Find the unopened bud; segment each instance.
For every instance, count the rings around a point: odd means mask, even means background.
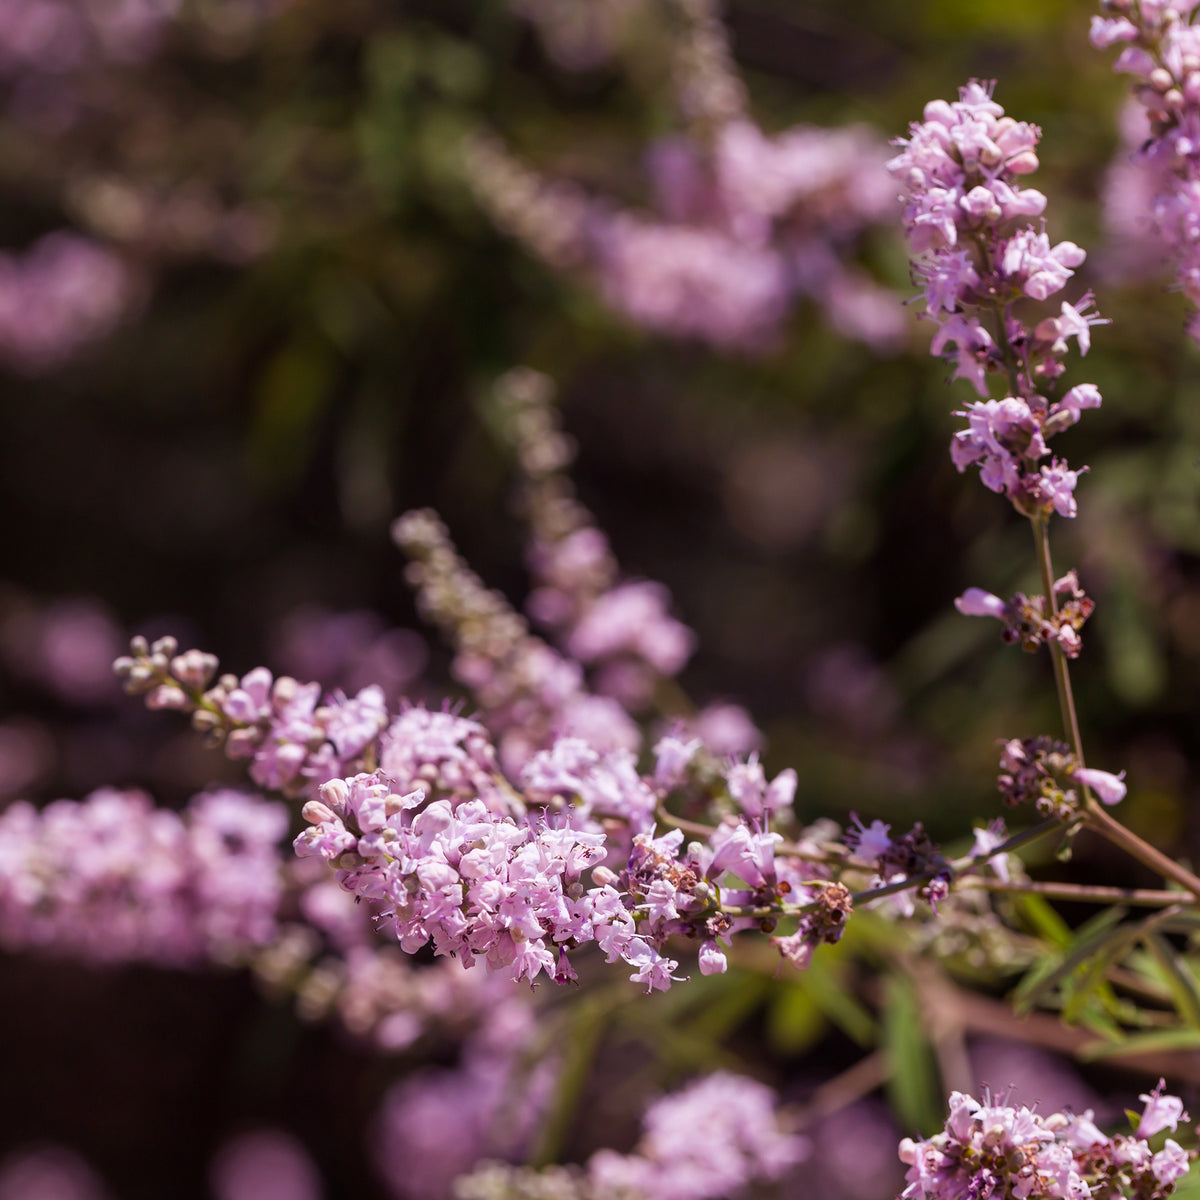
[[[201,733],[209,733],[216,729],[223,724],[221,715],[205,708],[198,708],[192,715],[192,728]]]
[[[147,708],[155,710],[169,710],[180,711],[185,710],[189,707],[190,701],[186,694],[176,684],[163,684],[152,689],[147,695],[145,701]]]
[[[592,873],[592,879],[595,884],[601,887],[615,887],[620,878],[609,868],[602,866],[597,866]]]
[[[347,810],[350,789],[345,779],[333,779],[322,785],[319,790],[320,795],[325,804],[337,814],[344,815]]]
[[[310,800],[302,807],[301,814],[306,822],[313,825],[330,822],[335,819],[335,813],[325,804],[318,800]]]

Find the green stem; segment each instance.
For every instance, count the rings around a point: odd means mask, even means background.
[[[1177,883],[1195,897],[1200,898],[1200,878],[1167,855],[1134,833],[1114,818],[1100,805],[1088,788],[1084,787],[1084,819],[1086,826],[1121,848],[1156,873]],[[1085,765],[1077,715],[1066,657],[1057,642],[1051,641],[1049,645],[1064,727],[1071,741],[1079,766]],[[1057,602],[1053,592],[1053,570],[1048,535],[1048,519],[1043,513],[1031,519],[1048,611],[1052,620],[1058,616]]]
[[[561,1156],[577,1112],[601,1036],[612,1009],[611,998],[602,992],[577,1005],[567,1031],[566,1044],[553,1098],[530,1161],[532,1167],[541,1168],[557,1161]]]
[[[1057,641],[1051,640],[1049,644],[1059,702],[1065,731],[1070,740],[1079,766],[1085,766],[1080,730],[1066,656]],[[1043,514],[1030,518],[1034,536],[1046,604],[1052,623],[1058,614],[1057,600],[1053,589],[1054,579],[1048,533],[1048,518]]]

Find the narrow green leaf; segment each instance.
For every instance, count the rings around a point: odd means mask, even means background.
[[[1193,1028],[1200,1029],[1200,997],[1195,980],[1190,971],[1167,940],[1158,932],[1150,931],[1142,938],[1142,942],[1153,956],[1163,973],[1163,981],[1170,990],[1177,1012]]]
[[[860,1046],[873,1047],[879,1039],[878,1026],[870,1013],[840,980],[834,967],[817,954],[799,980],[801,985],[820,1011]]]
[[[1136,934],[1113,928],[1128,914],[1124,908],[1110,908],[1102,911],[1076,931],[1070,948],[1053,966],[1046,969],[1036,968],[1025,977],[1014,993],[1014,1003],[1018,1014],[1026,1013],[1036,1003],[1051,992],[1054,987],[1064,981],[1090,958],[1112,943],[1121,943],[1132,939]]]
[[[888,1097],[901,1125],[928,1135],[940,1128],[944,1119],[944,1103],[932,1048],[927,1037],[917,994],[912,984],[905,978],[894,976],[888,980],[887,996],[883,1016],[883,1043],[889,1059]]]
[[[735,984],[722,993],[719,1000],[708,1005],[688,1025],[689,1032],[718,1042],[739,1025],[762,1001],[772,982],[770,977],[761,974],[731,969],[726,975],[733,977]]]
[[[1133,1034],[1123,1034],[1110,1041],[1100,1041],[1086,1045],[1078,1051],[1078,1056],[1085,1061],[1130,1056],[1143,1053],[1180,1051],[1200,1049],[1200,1030],[1188,1028],[1177,1028]]]
[[[827,1019],[808,991],[798,983],[791,982],[779,987],[767,1011],[767,1034],[773,1048],[785,1054],[796,1054],[813,1045],[826,1027]]]
[[[1064,950],[1070,945],[1073,935],[1071,929],[1044,897],[1034,894],[1018,894],[1013,898],[1018,913],[1035,932]]]

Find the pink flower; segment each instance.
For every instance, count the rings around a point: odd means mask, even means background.
[[[955,600],[955,607],[963,615],[983,617],[984,616],[1004,620],[1007,606],[1001,598],[978,587],[971,587]]]
[[[1106,771],[1079,766],[1073,773],[1075,779],[1084,786],[1090,788],[1105,805],[1115,805],[1125,798],[1127,790],[1124,780],[1125,771],[1116,776]]]
[[[1184,1110],[1182,1100],[1177,1097],[1164,1094],[1165,1080],[1161,1079],[1152,1093],[1140,1094],[1139,1098],[1147,1103],[1134,1136],[1140,1139],[1148,1139],[1167,1127],[1174,1133],[1180,1120],[1189,1120]],[[1088,775],[1103,775],[1103,772],[1089,771]],[[1122,797],[1124,794],[1124,786],[1120,785]],[[1082,773],[1077,770],[1076,777]]]

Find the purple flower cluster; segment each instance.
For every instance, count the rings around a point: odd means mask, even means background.
[[[533,1137],[551,1102],[557,1055],[544,1055],[533,1063],[536,1041],[541,1031],[536,1014],[524,996],[510,990],[505,998],[497,997],[490,1009],[480,1012],[476,1027],[465,1041],[458,1064],[451,1068],[426,1068],[413,1073],[386,1092],[376,1119],[375,1159],[397,1200],[449,1200],[455,1180],[470,1171],[482,1158],[519,1160],[527,1155]],[[438,1153],[428,1152],[436,1144]]]
[[[962,1197],[1018,1197],[1022,1200],[1082,1200],[1090,1196],[1135,1195],[1143,1200],[1160,1200],[1172,1194],[1176,1181],[1189,1172],[1190,1155],[1171,1139],[1155,1154],[1145,1139],[1185,1119],[1179,1099],[1163,1095],[1161,1086],[1148,1097],[1146,1112],[1134,1136],[1106,1136],[1093,1122],[1091,1113],[1041,1115],[1028,1108],[1005,1105],[1000,1097],[979,1102],[958,1091],[950,1096],[950,1112],[942,1133],[925,1140],[903,1139],[899,1157],[909,1168],[902,1200],[958,1200]]]
[[[1020,645],[1027,652],[1036,651],[1042,644],[1056,643],[1067,658],[1076,658],[1083,649],[1079,631],[1094,610],[1094,603],[1081,588],[1075,571],[1070,571],[1052,585],[1055,597],[1062,599],[1051,612],[1047,613],[1045,599],[1040,596],[1029,597],[1019,592],[1006,602],[999,597],[980,588],[969,588],[955,600],[955,606],[963,615],[992,617],[1003,622],[1003,641]]]
[[[602,1148],[582,1167],[535,1169],[488,1163],[458,1181],[454,1189],[455,1200],[498,1200],[521,1197],[561,1200],[604,1200],[609,1197],[664,1200],[728,1200],[758,1193],[779,1182],[809,1156],[809,1140],[789,1130],[787,1118],[776,1109],[776,1093],[760,1082],[719,1070],[651,1103],[642,1117],[643,1136],[631,1154]]]
[[[308,802],[303,813],[312,824],[296,839],[297,854],[321,857],[337,868],[339,881],[356,895],[381,901],[403,949],[413,953],[431,940],[438,954],[459,956],[466,967],[480,957],[491,970],[534,981],[542,972],[562,983],[575,977],[566,955],[567,947],[597,940],[613,962],[619,957],[636,967],[634,978],[650,987],[668,987],[678,963],[664,958],[636,931],[635,922],[612,886],[584,888],[581,875],[606,857],[605,836],[569,828],[536,828],[489,812],[481,802],[436,801],[423,808],[424,792],[396,795],[382,776],[360,775],[344,781],[332,781],[321,789],[322,800]]]
[[[19,801],[0,814],[0,943],[10,949],[35,949],[95,962],[149,961],[172,966],[241,959],[275,938],[283,881],[278,847],[289,822],[283,805],[227,790],[197,796],[182,815],[154,807],[143,793],[104,789],[79,802],[59,800],[39,810]]]
[[[379,737],[388,724],[389,716],[381,688],[371,684],[351,699],[336,693],[323,699],[320,683],[301,684],[288,676],[274,677],[266,667],[255,668],[240,679],[226,674],[214,681],[219,665],[215,656],[193,649],[180,655],[175,638],[161,638],[151,646],[141,637],[132,640],[129,654],[118,659],[113,667],[130,693],[144,695],[147,707],[191,713],[193,725],[234,759],[250,759],[250,776],[259,786],[298,796],[362,763],[365,755],[376,752]]]
[[[926,316],[939,326],[930,350],[950,356],[957,377],[969,380],[983,399],[964,407],[967,428],[956,434],[950,451],[959,471],[977,465],[985,486],[1008,497],[1024,514],[1075,516],[1074,490],[1080,473],[1049,453],[1048,438],[1077,422],[1082,409],[1099,407],[1102,396],[1093,384],[1076,385],[1053,404],[1042,393],[1062,374],[1068,339],[1074,337],[1082,354],[1090,348],[1090,327],[1101,320],[1092,312],[1090,295],[1033,324],[1023,311],[1061,291],[1086,255],[1070,241],[1052,246],[1046,233],[1028,222],[1042,213],[1046,202],[1041,192],[1020,186],[1020,179],[1037,168],[1037,127],[1008,118],[984,85],[971,81],[956,102],[932,101],[888,168],[906,187],[905,225],[924,291]],[[1009,395],[988,399],[987,375],[1004,375]]]
[[[1104,0],[1105,16],[1092,17],[1091,40],[1096,49],[1121,48],[1113,69],[1135,77],[1134,95],[1148,118],[1149,134],[1135,156],[1146,169],[1137,189],[1144,194],[1150,183],[1149,216],[1159,240],[1176,263],[1179,287],[1194,305],[1200,305],[1200,30],[1193,24],[1197,0],[1166,3],[1162,0]],[[1194,314],[1188,326],[1193,338],[1200,338],[1200,322]]]
[[[135,297],[134,277],[121,258],[92,239],[64,231],[45,236],[22,254],[0,254],[0,362],[25,374],[36,374],[55,367],[86,344],[107,335],[125,315]]]
[[[582,667],[531,633],[525,620],[498,592],[487,589],[456,552],[443,524],[432,511],[418,510],[401,517],[393,526],[393,540],[410,559],[407,577],[417,593],[418,609],[452,640],[456,653],[451,671],[470,689],[492,733],[498,738],[501,764],[514,774],[533,752],[549,744],[554,733],[578,733],[599,747],[636,749],[641,743],[641,733],[625,709],[611,698],[593,694],[586,688]]]
[[[643,580],[622,580],[608,540],[589,511],[579,502],[568,472],[575,448],[563,432],[553,403],[554,389],[550,378],[527,368],[517,368],[503,375],[493,391],[500,425],[513,448],[521,474],[520,507],[531,529],[527,557],[535,585],[526,607],[533,620],[551,629],[568,655],[592,671],[594,689],[635,711],[648,707],[657,680],[678,674],[692,654],[696,640],[693,632],[670,615],[670,594],[662,584]]]
[[[309,826],[296,840],[297,854],[329,862],[344,888],[377,904],[387,926],[410,954],[431,942],[437,954],[458,956],[466,967],[478,960],[513,979],[534,981],[543,973],[561,984],[577,978],[568,953],[595,942],[611,963],[620,959],[636,969],[631,978],[651,988],[669,988],[679,964],[664,953],[669,939],[680,934],[700,940],[699,965],[703,975],[726,970],[726,959],[718,944],[742,929],[758,928],[806,902],[819,911],[838,884],[812,894],[791,862],[776,863],[774,849],[781,838],[767,829],[772,815],[791,804],[797,778],[788,770],[769,784],[757,762],[731,765],[723,780],[738,813],[714,828],[706,842],[685,842],[681,829],[656,837],[655,816],[660,797],[683,778],[697,745],[669,737],[659,744],[655,776],[641,777],[627,751],[599,752],[580,739],[568,737],[532,757],[522,772],[523,799],[512,791],[508,812],[492,811],[482,800],[428,799],[418,780],[414,790],[400,795],[386,770],[328,782],[303,811]],[[837,940],[804,915],[797,943]]]
[[[653,1103],[643,1116],[644,1135],[634,1154],[623,1155],[607,1150],[596,1153],[588,1163],[588,1175],[597,1195],[641,1195],[663,1200],[713,1200],[736,1195],[751,1185],[762,1186],[776,1181],[808,1156],[808,1140],[784,1129],[775,1108],[777,1098],[770,1088],[753,1080],[727,1072],[717,1072]]]
[[[471,143],[465,165],[477,199],[496,223],[553,266],[587,268],[610,306],[643,329],[726,347],[759,352],[776,344],[788,312],[801,297],[818,305],[836,330],[881,350],[894,349],[904,336],[904,323],[893,296],[850,261],[863,230],[890,217],[894,202],[878,169],[886,154],[873,133],[859,126],[836,130],[797,126],[774,138],[762,132],[748,117],[739,116],[724,123],[711,139],[677,138],[653,148],[648,160],[659,211],[634,211],[590,196],[570,184],[542,178],[493,140]]]
[[[1067,820],[1078,810],[1080,799],[1075,785],[1090,789],[1103,804],[1111,806],[1123,800],[1126,794],[1123,771],[1118,774],[1082,766],[1066,744],[1047,737],[1036,737],[1027,739],[1009,739],[1002,747],[997,785],[1006,804],[1013,806],[1028,802],[1033,803],[1043,815],[1055,815]]]

